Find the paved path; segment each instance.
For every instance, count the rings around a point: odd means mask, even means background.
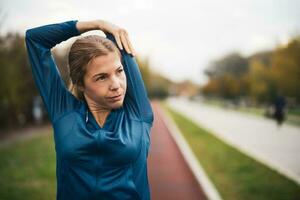
[[[0,148],[8,146],[15,142],[30,139],[33,137],[38,136],[42,134],[47,134],[52,133],[52,129],[51,124],[47,123],[39,126],[34,126],[34,125],[23,128],[11,130],[10,131],[2,132],[0,134]]]
[[[169,105],[195,121],[195,122],[204,127],[220,138],[238,148],[242,151],[286,175],[300,184],[300,128],[285,124],[282,127],[278,128],[275,121],[265,118],[242,113],[209,106],[199,102],[192,102],[185,99],[173,98],[168,100]]]
[[[194,177],[191,171],[187,165],[178,148],[170,134],[170,133],[166,126],[162,120],[162,114],[158,105],[155,101],[152,105],[155,115],[154,123],[151,134],[151,146],[149,155],[148,160],[148,174],[152,200],[199,200],[206,199],[200,187]]]

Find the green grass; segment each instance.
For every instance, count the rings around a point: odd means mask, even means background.
[[[296,109],[290,110],[289,113],[293,115],[299,116],[300,118],[300,108],[298,108]]]
[[[47,134],[42,133],[42,134],[33,138],[23,141],[14,143],[10,145],[0,148],[0,157],[1,161],[0,164],[0,200],[51,200],[56,199],[56,186],[55,163],[55,152],[52,134],[51,133]]]
[[[201,164],[223,198],[227,200],[263,200],[268,199],[277,200],[289,200],[300,199],[300,186],[262,164],[247,156],[241,153],[236,149],[224,143],[202,128],[198,126],[180,114],[176,112],[169,107],[165,105],[164,106],[170,115],[171,115],[192,149]]]

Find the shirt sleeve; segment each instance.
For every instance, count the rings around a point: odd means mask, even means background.
[[[127,89],[124,101],[125,106],[127,106],[128,111],[129,109],[130,114],[132,114],[137,118],[149,123],[152,123],[154,118],[152,108],[150,102],[148,98],[146,89],[140,72],[139,67],[134,57],[130,55],[124,50],[119,50],[121,51],[123,67],[126,75],[127,83]],[[116,42],[113,35],[106,33],[107,34],[107,38],[111,40],[116,44]]]
[[[55,63],[53,57],[51,53],[51,48],[63,41],[80,34],[76,27],[76,21],[66,21],[68,22],[47,25],[35,28],[30,29],[26,31],[25,41],[26,43],[27,51],[32,70],[33,77],[48,112],[51,121],[54,122],[57,117],[61,115],[61,114],[74,108],[79,102],[68,90],[65,85],[62,79]]]

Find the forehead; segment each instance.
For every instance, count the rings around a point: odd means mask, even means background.
[[[108,54],[96,57],[91,60],[87,66],[87,74],[91,75],[92,76],[99,73],[109,73],[121,66],[121,62],[119,57],[117,53],[112,52]]]

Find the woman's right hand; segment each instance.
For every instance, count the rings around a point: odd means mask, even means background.
[[[119,46],[120,49],[123,49],[123,45],[127,52],[132,54],[135,55],[135,52],[130,41],[128,33],[125,29],[119,27],[113,24],[103,20],[99,20],[99,29],[105,32],[111,33],[115,38],[118,46]]]

